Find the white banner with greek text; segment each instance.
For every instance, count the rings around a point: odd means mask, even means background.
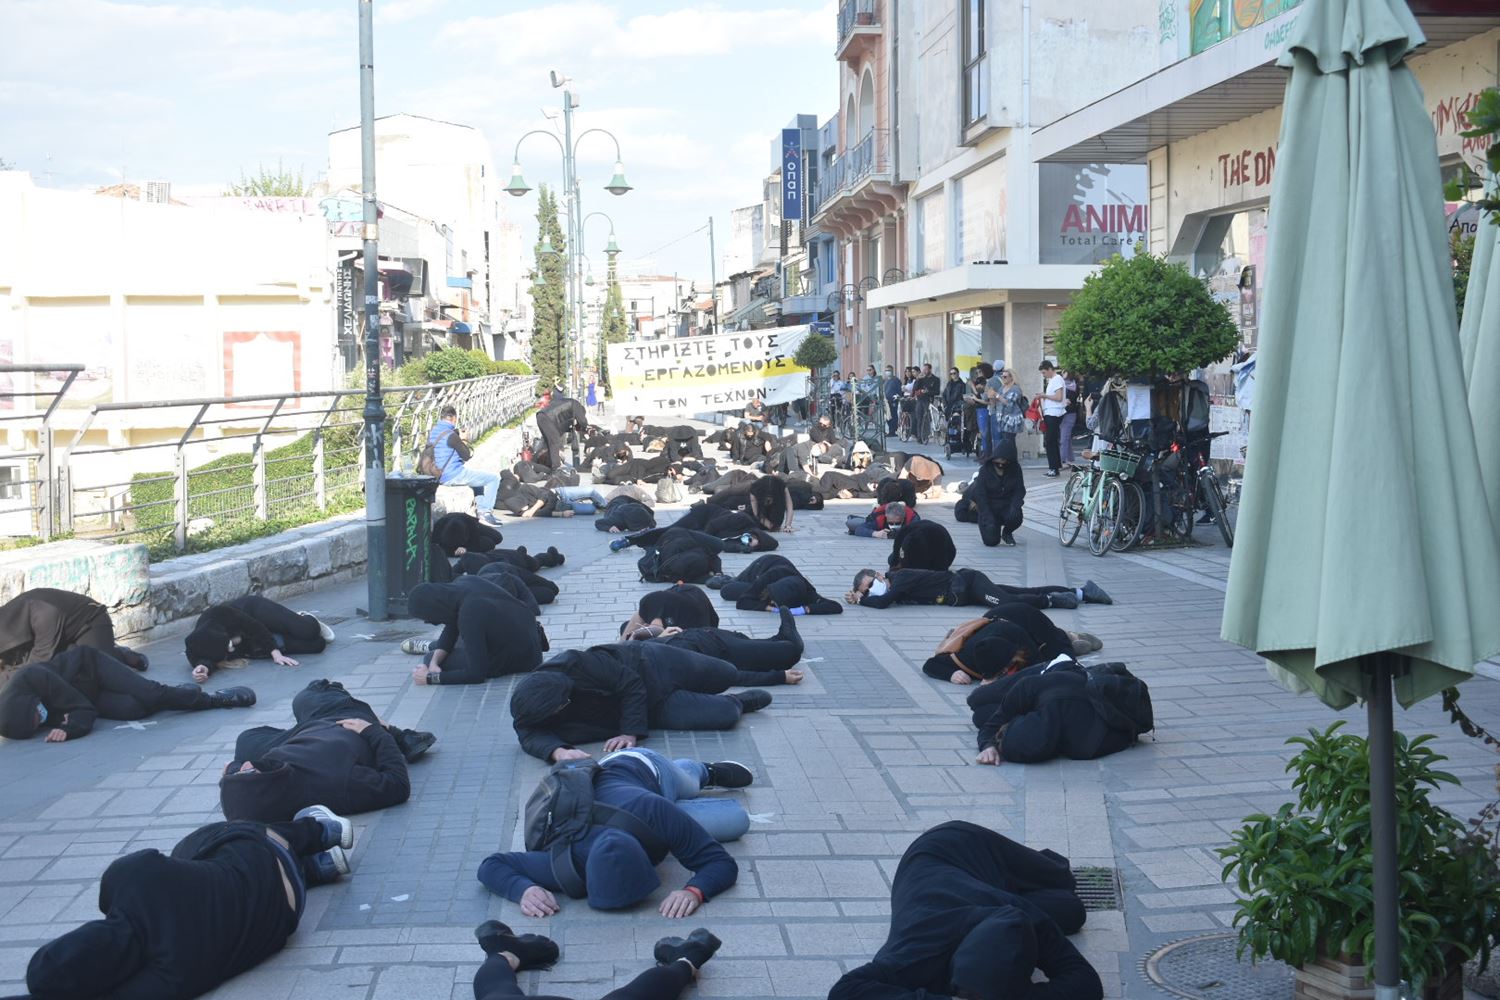
[[[760,398],[768,407],[806,397],[808,372],[791,359],[811,328],[804,325],[720,335],[668,339],[659,341],[608,345],[609,383],[619,411],[631,414],[688,416],[697,413],[743,409],[752,399]]]

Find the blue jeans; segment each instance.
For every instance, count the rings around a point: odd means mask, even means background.
[[[500,481],[498,475],[477,470],[466,465],[442,485],[479,486],[483,491],[476,497],[476,505],[481,514],[493,512]]]
[[[607,505],[607,501],[597,487],[580,485],[571,487],[557,487],[553,489],[561,500],[569,504],[576,514],[590,515]]]
[[[977,426],[977,433],[976,450],[980,456],[988,454],[991,448],[991,417],[988,408],[983,406],[979,406],[974,409]]]
[[[718,842],[738,840],[749,828],[749,817],[742,804],[736,798],[716,797],[698,798],[708,777],[708,768],[703,762],[689,759],[671,760],[651,749],[637,746],[629,752],[646,757],[656,769],[663,798],[676,804]],[[604,765],[613,755],[605,755],[599,762]]]

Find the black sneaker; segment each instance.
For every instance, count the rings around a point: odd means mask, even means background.
[[[213,692],[210,696],[212,708],[237,708],[250,707],[256,705],[256,694],[250,687],[233,687]]]
[[[398,747],[408,763],[412,763],[428,751],[436,742],[436,736],[431,732],[408,730],[396,730],[394,733]]]
[[[1017,544],[1010,530],[1003,530],[1001,539],[1002,543],[1007,546],[1014,546]]]
[[[733,761],[720,761],[706,765],[708,773],[705,787],[713,787],[729,789],[743,788],[752,784],[754,776],[750,769],[744,765]]]
[[[733,693],[728,696],[740,703],[742,714],[746,714],[758,711],[772,704],[772,696],[767,692],[761,689],[750,689],[742,692]]]
[[[1205,512],[1199,519],[1197,522],[1198,525],[1209,525],[1214,523],[1214,518],[1211,512]]]
[[[1077,597],[1073,592],[1060,591],[1047,594],[1049,607],[1061,609],[1077,609],[1079,602]]]
[[[720,589],[726,584],[733,581],[734,577],[723,574],[716,574],[708,577],[704,584],[705,587],[716,590]]]
[[[654,957],[659,964],[666,965],[685,958],[695,969],[700,968],[718,951],[722,942],[705,928],[698,928],[691,932],[686,939],[679,937],[666,937],[656,943],[653,953]]]
[[[1108,605],[1112,605],[1112,598],[1098,585],[1093,580],[1089,580],[1081,587],[1084,602]]]
[[[492,955],[507,951],[519,960],[519,970],[548,967],[557,961],[560,953],[557,944],[549,938],[534,934],[516,935],[508,925],[495,920],[489,920],[475,928],[474,934],[484,953]]]

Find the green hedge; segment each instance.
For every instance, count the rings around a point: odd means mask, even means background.
[[[394,383],[401,385],[417,385],[446,382],[498,374],[525,376],[532,374],[530,366],[520,360],[494,361],[479,350],[464,351],[451,349],[433,352],[403,364],[394,372]]]

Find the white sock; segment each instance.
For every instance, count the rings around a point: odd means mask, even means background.
[[[1073,588],[1079,602],[1084,602],[1084,593],[1082,588]]]

